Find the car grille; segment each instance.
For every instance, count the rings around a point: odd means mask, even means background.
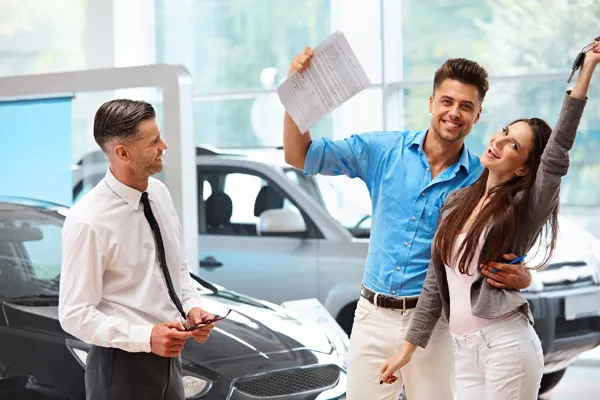
[[[544,285],[545,290],[555,290],[568,289],[580,287],[591,286],[596,284],[595,277],[595,271],[594,267],[584,262],[569,262],[567,263],[558,263],[550,264],[546,270],[540,271],[540,277]]]
[[[340,376],[340,371],[338,367],[333,365],[326,365],[317,367],[302,369],[282,371],[245,379],[241,379],[236,382],[235,387],[237,390],[249,395],[261,397],[272,397],[292,394],[330,388],[338,383]]]

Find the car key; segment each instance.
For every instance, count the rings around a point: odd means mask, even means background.
[[[599,36],[595,38],[593,42],[583,48],[576,58],[574,62],[572,67],[572,71],[568,79],[567,83],[570,83],[576,71],[580,68],[583,63],[585,57],[585,53],[589,51],[599,42],[600,42],[600,36]]]
[[[572,71],[568,79],[567,83],[570,83],[575,73],[581,66],[585,57],[585,53],[584,52],[580,52],[576,58],[574,62],[572,67]]]

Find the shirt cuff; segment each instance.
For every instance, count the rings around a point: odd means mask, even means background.
[[[319,173],[322,156],[323,152],[324,144],[324,139],[313,139],[309,147],[305,158],[304,165],[304,171],[303,171],[305,175],[315,175]]]
[[[151,334],[153,327],[152,325],[131,325],[130,327],[129,344],[130,352],[142,352],[151,353],[151,346],[150,342],[151,338]]]
[[[203,310],[203,303],[202,299],[198,298],[193,298],[185,300],[183,305],[184,311],[186,315],[187,316],[190,310],[196,307],[202,308]]]

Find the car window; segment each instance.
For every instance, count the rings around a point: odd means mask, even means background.
[[[33,275],[37,278],[50,280],[57,277],[60,273],[62,259],[61,245],[62,235],[61,226],[47,221],[17,221],[16,224],[28,224],[34,228],[40,229],[42,237],[41,240],[24,241],[23,246],[31,265]]]
[[[62,249],[61,244],[63,219],[58,213],[38,211],[32,209],[22,211],[0,211],[0,296],[7,298],[15,298],[24,296],[53,295],[58,295],[58,281],[60,274],[62,255]]]
[[[368,190],[365,184],[361,180],[348,178],[344,176],[327,176],[323,175],[309,176],[304,176],[301,171],[293,169],[288,169],[284,171],[286,176],[295,183],[300,186],[320,204],[324,206],[332,217],[334,217],[340,224],[346,228],[357,228],[366,229],[370,228],[371,198]]]
[[[256,226],[260,219],[262,212],[272,209],[288,209],[301,214],[296,206],[279,189],[260,176],[244,172],[223,172],[214,173],[202,172],[202,181],[204,205],[204,209],[206,217],[206,233],[214,234],[250,236],[257,236]]]

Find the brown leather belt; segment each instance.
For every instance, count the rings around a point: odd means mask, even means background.
[[[401,297],[391,296],[379,293],[375,296],[377,294],[371,290],[363,285],[361,288],[361,296],[363,297],[371,303],[379,307],[392,309],[396,309],[404,311],[408,309],[412,309],[416,307],[418,299],[418,296],[410,297]],[[373,303],[376,296],[377,300],[377,304]]]

